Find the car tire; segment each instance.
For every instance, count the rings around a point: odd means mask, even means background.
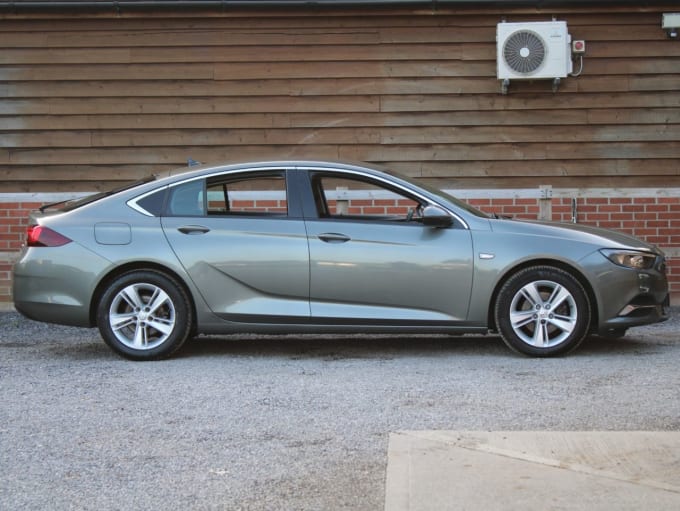
[[[97,324],[103,339],[114,351],[126,358],[134,360],[155,360],[169,357],[177,351],[190,336],[193,321],[192,310],[187,294],[181,285],[168,275],[154,270],[136,270],[121,275],[112,280],[99,299],[97,311]]]
[[[510,348],[525,355],[541,357],[561,355],[573,350],[580,345],[589,331],[591,318],[590,305],[588,296],[582,285],[571,273],[555,267],[547,266],[535,266],[523,269],[509,277],[500,289],[495,305],[494,313],[496,325],[503,340]]]

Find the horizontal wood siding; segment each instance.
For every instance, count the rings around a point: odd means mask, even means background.
[[[445,188],[523,188],[547,184],[557,187],[639,187],[680,186],[680,41],[669,40],[660,27],[663,7],[641,2],[641,7],[510,8],[329,10],[301,9],[174,13],[4,14],[0,18],[0,192],[51,192],[100,189],[162,169],[184,165],[189,158],[206,162],[277,158],[341,158],[382,163]],[[508,96],[501,95],[496,73],[495,26],[500,21],[547,21],[554,16],[567,22],[572,37],[588,41],[582,76],[564,79],[558,93],[552,93],[550,81],[512,82]]]

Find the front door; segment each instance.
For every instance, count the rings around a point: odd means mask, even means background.
[[[312,320],[320,322],[358,321],[373,324],[409,324],[464,321],[467,316],[472,283],[473,265],[471,236],[469,230],[455,224],[448,228],[425,227],[420,221],[419,212],[424,205],[422,200],[406,195],[403,191],[391,189],[381,183],[326,171],[311,174],[310,178],[320,218],[307,221],[310,256],[310,301]]]

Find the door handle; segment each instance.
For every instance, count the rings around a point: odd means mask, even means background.
[[[350,237],[343,234],[335,233],[324,233],[317,236],[322,241],[329,243],[343,243],[351,240]]]
[[[189,225],[183,226],[178,228],[178,231],[184,234],[193,235],[204,234],[210,231],[210,229],[206,227],[198,225]]]

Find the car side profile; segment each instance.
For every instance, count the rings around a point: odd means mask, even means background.
[[[449,195],[396,174],[364,164],[318,161],[274,161],[200,167],[175,171],[108,192],[43,207],[31,215],[25,247],[14,269],[14,302],[18,311],[35,320],[85,327],[97,326],[105,342],[118,354],[137,361],[171,356],[190,338],[200,334],[317,332],[482,333],[496,330],[511,349],[530,356],[562,355],[576,348],[589,333],[618,337],[631,327],[667,320],[669,298],[664,255],[658,248],[625,234],[581,225],[512,220],[490,216]]]

